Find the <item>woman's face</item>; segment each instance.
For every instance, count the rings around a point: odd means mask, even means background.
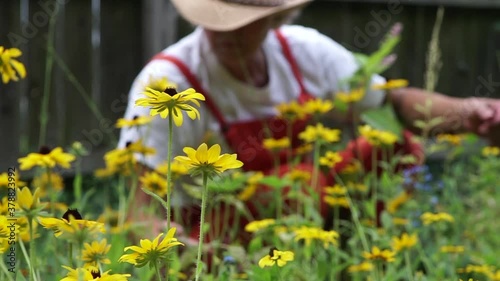
[[[243,58],[248,58],[254,55],[258,51],[268,32],[273,26],[272,18],[265,18],[233,31],[223,32],[204,30],[214,52],[221,61],[233,60],[238,57]]]

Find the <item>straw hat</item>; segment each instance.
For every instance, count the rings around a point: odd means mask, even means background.
[[[313,0],[172,0],[173,4],[181,15],[187,20],[192,23],[214,31],[228,31],[237,29],[262,18],[278,13],[302,6]]]

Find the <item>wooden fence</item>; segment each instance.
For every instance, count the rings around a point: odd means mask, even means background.
[[[102,165],[102,153],[114,145],[118,132],[113,126],[114,121],[124,113],[129,86],[148,58],[192,30],[191,26],[178,17],[167,0],[19,0],[14,1],[0,1],[0,45],[20,48],[24,53],[20,60],[27,66],[28,77],[20,82],[6,85],[0,84],[0,172],[17,165],[17,158],[37,149],[41,143],[51,146],[67,146],[76,140],[82,141],[92,152],[83,165],[89,170]],[[404,23],[403,39],[397,50],[398,61],[385,75],[392,78],[408,78],[413,86],[423,86],[427,47],[435,19],[438,2],[446,7],[440,38],[443,65],[436,90],[454,96],[500,96],[500,34],[499,1],[446,0],[436,1],[424,0],[402,1],[393,0],[379,1],[316,0],[303,11],[298,23],[313,27],[354,51],[369,53],[375,49],[380,39],[394,22]],[[46,101],[50,114],[48,121],[46,141],[40,141],[40,109]],[[49,43],[49,15],[56,9],[52,47]],[[48,50],[53,50],[53,60],[47,60]],[[43,100],[44,90],[50,93],[48,100]],[[95,108],[89,106],[89,99],[95,104]]]

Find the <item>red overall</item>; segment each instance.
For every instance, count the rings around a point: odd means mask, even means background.
[[[262,171],[266,173],[272,172],[274,161],[273,155],[261,145],[264,138],[271,138],[279,139],[287,136],[287,122],[274,116],[259,120],[228,123],[225,119],[212,100],[208,92],[201,85],[195,76],[184,63],[175,57],[163,54],[158,54],[152,60],[166,60],[175,64],[196,91],[204,95],[206,100],[205,102],[209,109],[220,125],[221,131],[224,135],[226,141],[244,164],[243,168],[248,171]],[[340,152],[343,158],[342,162],[336,165],[335,170],[340,171],[355,158],[360,157],[366,168],[370,169],[372,147],[364,139],[360,138],[350,142],[345,150]],[[295,78],[300,87],[300,91],[297,102],[301,104],[313,97],[306,91],[300,71],[292,54],[286,40],[278,29],[275,33],[281,45],[284,54],[291,67]],[[297,135],[304,130],[308,120],[300,120],[292,123],[292,147],[296,148],[300,143]],[[332,180],[321,174],[316,189],[321,193],[320,197],[322,206],[320,207],[322,215],[326,216],[327,212],[326,205],[323,201],[322,187],[333,184]],[[405,141],[398,150],[402,150],[404,153],[415,152],[417,148],[409,139],[410,133],[405,131]],[[313,166],[309,163],[301,163],[293,168],[312,172]],[[290,168],[285,164],[280,167],[280,174],[286,173]],[[280,163],[286,163],[287,155],[285,151],[280,156]],[[250,202],[249,208],[253,209]],[[194,235],[198,235],[195,230]]]

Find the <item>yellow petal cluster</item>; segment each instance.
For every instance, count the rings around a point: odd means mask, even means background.
[[[420,217],[424,224],[424,225],[428,225],[433,223],[442,221],[453,222],[454,220],[453,216],[452,216],[449,214],[444,212],[436,213],[425,212],[425,213],[420,216],[422,217]]]
[[[268,266],[270,267],[276,265],[280,266],[278,267],[283,267],[287,262],[295,260],[294,259],[294,253],[290,251],[280,251],[275,248],[271,249],[269,254],[260,259],[258,263],[259,267],[263,268]]]
[[[385,249],[387,250],[382,250],[379,248],[375,246],[373,246],[371,252],[363,252],[362,255],[365,259],[374,260],[379,260],[387,262],[391,262],[395,261],[395,257],[396,253],[392,251]]]
[[[359,132],[362,136],[366,138],[369,143],[375,146],[386,145],[392,145],[396,142],[398,141],[398,136],[392,133],[387,131],[377,130],[368,125],[364,125],[359,127]]]
[[[22,53],[19,49],[15,48],[6,49],[6,48],[0,45],[0,73],[2,77],[2,83],[7,84],[10,80],[14,81],[18,81],[19,79],[17,75],[19,74],[20,78],[26,78],[26,71],[25,67],[22,63],[15,59],[16,58],[22,55]]]
[[[330,143],[336,142],[340,140],[341,131],[337,129],[332,129],[324,127],[322,123],[318,123],[318,124],[314,126],[310,125],[306,127],[305,131],[299,133],[299,138],[303,140],[308,143],[316,142],[316,141],[320,140],[325,142]]]
[[[183,120],[183,111],[193,120],[200,117],[200,113],[193,105],[200,107],[199,99],[204,102],[205,98],[201,93],[197,93],[192,87],[186,90],[178,93],[174,88],[168,88],[164,91],[158,91],[151,88],[147,87],[145,92],[142,93],[147,96],[145,98],[141,98],[136,100],[135,104],[139,106],[150,107],[150,115],[153,116],[159,115],[163,118],[166,118],[171,115],[176,126],[182,126]]]
[[[75,156],[68,153],[64,153],[61,147],[57,147],[47,152],[44,148],[42,153],[31,153],[24,157],[17,159],[20,164],[20,170],[28,170],[36,166],[51,168],[55,167],[57,165],[67,169],[70,168],[70,163],[75,160]]]

